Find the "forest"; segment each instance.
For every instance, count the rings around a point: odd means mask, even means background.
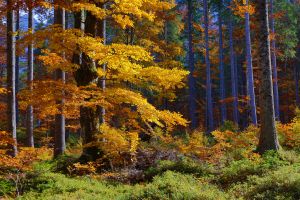
[[[300,200],[300,190],[300,0],[0,0],[0,199],[49,200],[208,200]]]

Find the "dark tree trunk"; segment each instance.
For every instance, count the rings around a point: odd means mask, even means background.
[[[277,69],[276,52],[276,43],[275,38],[273,38],[271,44],[271,50],[272,48],[271,54],[271,58],[273,74],[273,83],[274,99],[275,117],[276,120],[280,120],[280,106],[279,102],[278,83]],[[274,36],[275,34],[275,29],[274,10],[274,1],[272,0],[270,0],[270,14],[271,12],[270,21],[271,31]]]
[[[12,153],[11,151],[12,156],[16,156],[18,152],[17,147],[16,121],[16,84],[15,80],[16,60],[16,39],[14,35],[15,29],[15,11],[11,9],[13,8],[11,6],[13,2],[12,0],[7,0],[8,9],[7,14],[7,88],[8,92],[7,105],[7,125],[7,129],[8,131],[11,135],[15,142],[12,146]]]
[[[270,45],[269,32],[268,11],[267,0],[255,0],[257,20],[258,20],[258,32],[260,33],[257,37],[259,43],[258,50],[258,57],[260,72],[260,94],[259,92],[260,100],[260,108],[261,128],[259,142],[257,150],[261,154],[268,150],[278,150],[279,146],[275,124],[274,98],[273,94],[272,71]]]
[[[214,128],[213,110],[212,93],[211,73],[209,49],[209,38],[208,31],[209,27],[208,14],[208,5],[207,0],[205,0],[203,1],[204,5],[204,15],[205,35],[205,48],[206,52],[205,56],[206,70],[206,94],[207,118],[208,128],[208,132],[211,132]]]
[[[26,118],[26,128],[27,142],[27,146],[30,147],[34,147],[34,143],[33,128],[34,130],[33,123],[34,120],[33,115],[33,109],[32,105],[30,105],[27,107]],[[29,89],[32,90],[33,90],[32,84],[33,78],[33,69],[34,65],[33,50],[34,50],[33,43],[31,43],[28,47],[28,63],[27,80],[29,85]],[[34,31],[34,27],[33,8],[31,7],[29,8],[28,21],[28,29],[30,29],[33,31]]]
[[[60,114],[56,114],[55,118],[55,122],[54,149],[54,156],[56,157],[63,154],[65,150],[66,146],[65,137],[65,118],[64,116],[61,112]],[[61,25],[64,30],[65,28],[65,11],[64,9],[56,8],[54,14],[54,23],[57,24]],[[65,82],[65,73],[61,69],[57,69],[55,72],[55,78],[58,82],[59,81]],[[62,108],[64,103],[64,99],[62,99],[57,101],[57,104],[59,104],[60,110],[62,113]]]
[[[193,24],[192,26],[193,21],[193,17],[192,13],[193,11],[192,0],[188,0],[188,19],[187,23],[188,27],[188,57],[189,71],[190,73],[188,78],[189,90],[189,116],[191,123],[189,128],[193,129],[197,128],[196,109],[196,81],[194,76],[195,66],[194,59],[193,40]]]
[[[253,76],[252,57],[251,49],[250,22],[250,17],[248,12],[246,12],[245,15],[245,24],[246,44],[246,53],[247,73],[247,92],[249,96],[250,112],[251,118],[251,122],[252,124],[257,125],[256,103],[255,99],[254,80]],[[248,6],[248,0],[246,2]]]
[[[227,117],[226,104],[224,101],[225,97],[226,99],[225,87],[225,83],[224,64],[224,60],[223,41],[223,33],[222,28],[223,24],[222,13],[223,1],[221,1],[218,6],[219,6],[218,16],[219,28],[219,61],[220,79],[220,92],[221,110],[221,124],[223,124],[225,120],[226,122]]]
[[[233,19],[231,10],[230,9],[229,24],[229,39],[230,53],[230,57],[231,75],[231,92],[233,99],[233,122],[234,120],[235,124],[238,124],[239,120],[238,111],[238,97],[237,78],[237,71],[235,61],[234,43],[233,34]]]
[[[88,144],[96,140],[95,136],[99,131],[99,113],[97,108],[86,107],[82,106],[80,110],[80,118],[81,128],[82,134],[84,138],[84,144]],[[78,86],[86,86],[92,83],[97,83],[98,76],[96,70],[96,63],[83,53],[80,55],[74,55],[74,62],[80,64],[80,68],[75,72],[75,78]],[[96,19],[91,13],[87,12],[84,20],[84,13],[75,13],[75,28],[80,29],[85,33],[91,35],[95,37],[97,34],[97,29],[100,30],[97,26],[102,26],[102,24],[98,24]],[[86,160],[95,160],[99,155],[99,149],[94,146],[84,147],[83,154],[81,159]],[[82,21],[85,21],[85,25],[83,27]],[[86,99],[87,101],[90,99]]]

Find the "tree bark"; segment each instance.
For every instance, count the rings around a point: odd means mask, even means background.
[[[276,120],[280,120],[280,106],[279,102],[278,83],[277,69],[276,52],[276,42],[275,38],[273,38],[271,42],[271,50],[272,48],[271,55],[271,59],[273,74],[273,82],[274,102],[275,114],[275,118]],[[274,9],[274,1],[272,0],[270,0],[270,15],[271,13],[270,20],[271,31],[273,35],[274,36],[275,34],[275,28]]]
[[[222,14],[223,0],[219,3],[218,19],[219,29],[219,61],[220,79],[220,92],[221,110],[221,124],[222,124],[226,121],[227,117],[226,104],[224,101],[224,100],[226,97],[225,86],[224,61],[223,39],[223,33],[222,29],[223,23]]]
[[[16,76],[15,80],[16,88],[16,94],[18,94],[19,90],[19,73],[20,67],[19,63],[20,59],[18,55],[16,55],[16,71],[15,69]],[[16,31],[18,31],[17,35],[16,36],[16,41],[18,41],[20,37],[19,30],[20,32],[20,12],[19,7],[16,11]],[[18,100],[16,97],[16,123],[18,127],[19,121],[19,117]]]
[[[61,112],[60,114],[56,114],[55,119],[55,123],[54,150],[54,156],[56,157],[60,155],[64,154],[65,148],[66,148],[65,135],[65,118],[64,116]],[[63,29],[65,29],[65,10],[60,8],[56,8],[54,12],[54,23],[62,26]],[[61,69],[57,69],[55,72],[55,78],[58,82],[59,81],[65,82],[65,73]],[[64,103],[64,99],[62,98],[63,99],[57,101],[57,104],[59,104],[61,110],[59,111],[63,112],[62,108]]]
[[[80,110],[80,121],[82,134],[84,138],[84,143],[85,145],[95,141],[96,140],[95,136],[99,130],[99,113],[97,108],[94,108],[82,106]],[[75,79],[78,86],[86,86],[92,83],[97,83],[98,75],[97,75],[95,62],[83,53],[80,55],[74,55],[74,62],[80,65],[80,67],[75,73]],[[91,13],[87,12],[85,17],[83,11],[80,13],[75,13],[75,28],[80,29],[86,34],[92,35],[94,38],[97,34],[97,29],[99,30],[97,26],[97,20]],[[94,160],[99,157],[99,149],[94,146],[84,146],[83,153],[81,157],[82,160]],[[90,99],[86,99],[87,102]],[[83,21],[85,23],[83,26]]]
[[[7,129],[10,134],[15,142],[12,146],[12,153],[11,151],[12,156],[16,156],[18,154],[17,145],[16,122],[16,84],[15,80],[16,60],[16,39],[14,35],[15,29],[15,12],[12,8],[13,1],[11,0],[7,0],[8,9],[7,14],[7,88],[8,92],[7,105],[7,121],[8,125]]]
[[[231,75],[231,92],[233,99],[233,119],[234,123],[238,125],[239,120],[238,111],[238,98],[237,81],[237,77],[236,75],[237,71],[235,61],[234,43],[233,34],[233,25],[232,12],[230,9],[229,23],[228,28],[229,26],[229,39],[230,53],[230,57]]]
[[[190,126],[191,130],[197,128],[196,109],[196,81],[194,76],[195,66],[194,56],[193,43],[193,24],[192,26],[193,21],[193,17],[192,13],[193,11],[192,0],[188,0],[188,17],[187,21],[188,29],[188,55],[189,73],[190,73],[188,77],[189,91],[189,117],[191,122]]]
[[[256,13],[258,21],[258,32],[260,33],[257,37],[259,43],[258,50],[258,57],[260,72],[260,91],[259,95],[260,99],[260,108],[261,128],[259,142],[257,149],[259,153],[263,153],[268,150],[278,150],[279,146],[275,124],[275,118],[274,103],[273,90],[272,73],[271,58],[270,43],[269,32],[268,9],[268,5],[267,0],[255,0],[256,9]]]
[[[209,132],[213,131],[214,127],[213,111],[212,92],[211,74],[209,52],[209,38],[208,31],[209,27],[208,14],[208,5],[207,0],[205,0],[203,1],[204,5],[204,16],[205,36],[205,48],[206,52],[205,56],[206,70],[206,98],[207,114],[208,132]]]
[[[250,109],[251,121],[252,124],[257,125],[256,103],[255,99],[254,80],[253,76],[252,57],[251,49],[250,22],[250,17],[248,12],[246,12],[245,15],[245,25],[246,45],[246,53],[247,73],[247,91],[249,98]],[[248,4],[248,0],[246,2],[247,6]]]
[[[33,131],[34,127],[33,122],[34,122],[33,113],[33,107],[34,106],[30,105],[27,107],[26,118],[26,128],[27,142],[27,146],[30,147],[34,147],[34,140]],[[28,64],[27,79],[29,86],[29,88],[32,92],[33,88],[32,84],[33,78],[33,69],[34,65],[33,50],[34,50],[33,43],[31,43],[28,47]],[[29,8],[28,21],[28,29],[32,31],[33,32],[34,31],[34,27],[33,8],[31,7]]]

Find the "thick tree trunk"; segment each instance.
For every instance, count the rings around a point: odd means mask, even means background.
[[[211,132],[214,128],[213,110],[212,93],[211,73],[210,65],[209,50],[209,38],[208,31],[209,27],[208,14],[208,5],[207,0],[205,0],[203,1],[204,5],[204,15],[205,35],[205,46],[206,52],[205,56],[206,70],[206,97],[207,115],[208,131]]]
[[[196,81],[194,76],[195,66],[194,56],[193,43],[193,24],[192,26],[193,21],[193,17],[192,13],[193,11],[192,0],[188,0],[188,19],[187,23],[188,27],[188,57],[189,71],[190,73],[188,77],[189,91],[189,116],[191,123],[189,128],[193,129],[197,128],[196,109]]]
[[[229,26],[228,24],[229,32],[229,39],[230,53],[230,57],[231,75],[231,92],[233,99],[233,121],[236,123],[234,124],[238,124],[239,120],[238,111],[238,99],[237,80],[237,75],[236,77],[237,71],[235,61],[234,43],[233,34],[233,27],[232,12],[229,17]],[[231,13],[231,10],[230,11]]]
[[[84,138],[84,143],[85,145],[95,141],[96,140],[95,136],[99,131],[99,113],[97,108],[86,107],[82,106],[80,110],[80,118],[81,128],[82,134]],[[80,64],[80,68],[75,72],[75,78],[78,86],[86,86],[92,83],[97,83],[98,75],[97,75],[95,62],[88,57],[84,53],[80,55],[74,55],[74,63]],[[97,27],[97,20],[91,13],[87,12],[85,17],[83,11],[80,13],[75,13],[75,28],[80,29],[85,33],[91,35],[95,37],[97,34],[97,30],[104,29]],[[99,155],[99,149],[94,146],[85,146],[83,152],[81,159],[86,160],[95,160]],[[104,24],[98,24],[98,26],[102,26]],[[84,25],[82,24],[83,20],[85,23]]]
[[[54,150],[54,156],[56,157],[63,154],[65,150],[66,146],[65,137],[65,119],[64,115],[61,113],[55,116],[55,123]],[[54,12],[54,23],[57,24],[61,25],[64,30],[65,26],[65,11],[64,9],[57,8]],[[59,81],[65,82],[65,73],[61,69],[57,69],[55,72],[55,78],[58,82]],[[62,108],[64,103],[64,99],[62,99],[57,101],[57,104],[59,104],[61,110],[60,110],[62,113]]]
[[[260,106],[261,128],[259,141],[258,148],[258,152],[262,154],[263,153],[268,150],[278,150],[279,146],[275,124],[274,98],[273,95],[272,71],[271,60],[270,43],[269,32],[268,11],[267,0],[255,0],[257,18],[259,25],[258,23],[259,34],[257,39],[259,43],[258,50],[258,57],[260,72],[260,94],[259,92],[260,100]]]
[[[12,135],[12,137],[15,142],[12,146],[12,153],[11,151],[12,156],[16,156],[18,152],[17,147],[16,121],[16,88],[15,81],[16,59],[16,39],[14,35],[15,29],[15,11],[12,10],[11,6],[13,2],[12,0],[7,0],[8,9],[7,14],[7,88],[8,92],[7,105],[7,127],[8,132]]]
[[[222,13],[223,1],[221,1],[219,7],[218,15],[219,31],[219,61],[220,79],[220,92],[221,110],[221,123],[223,124],[225,120],[226,122],[227,116],[226,105],[224,101],[224,100],[226,97],[225,82],[224,65],[224,61],[223,42],[223,33],[222,28],[223,24]]]
[[[34,147],[33,124],[34,120],[33,115],[33,109],[32,105],[30,105],[27,107],[26,118],[26,128],[27,142],[27,146],[30,147]],[[28,47],[28,63],[27,80],[29,85],[29,89],[32,90],[33,90],[32,84],[33,78],[33,69],[34,65],[33,50],[34,50],[33,43],[31,43]],[[33,32],[34,30],[34,23],[33,12],[32,7],[29,8],[28,21],[28,29],[31,29]]]
[[[271,58],[273,74],[273,84],[274,100],[275,118],[276,120],[280,120],[280,106],[279,102],[278,83],[277,69],[276,52],[276,42],[274,37],[271,42],[271,50],[272,48],[271,54]],[[274,10],[274,1],[272,0],[270,0],[270,14],[271,12],[270,21],[271,31],[274,36],[275,34],[275,29]]]
[[[251,119],[251,123],[255,125],[257,125],[256,102],[255,99],[254,80],[253,75],[252,59],[251,46],[250,26],[250,17],[248,12],[246,12],[245,15],[245,25],[246,45],[246,53],[247,73],[247,90],[249,98],[250,109]],[[248,0],[246,2],[248,6]]]

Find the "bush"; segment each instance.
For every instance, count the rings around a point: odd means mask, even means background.
[[[15,190],[15,185],[10,181],[4,179],[0,179],[0,200],[2,196],[4,196],[12,194]]]
[[[230,186],[231,184],[235,183],[239,183],[243,182],[247,180],[248,176],[260,174],[265,170],[257,163],[247,159],[243,159],[245,160],[234,161],[227,167],[223,169],[220,175],[216,177],[215,178],[213,182],[214,182],[220,185],[221,187],[226,188]]]
[[[217,199],[219,200],[224,199],[228,199],[227,195],[219,190],[214,186],[210,185],[206,183],[202,183],[196,180],[193,176],[189,175],[185,175],[175,172],[167,171],[161,176],[155,176],[153,182],[143,187],[139,187],[131,192],[129,200],[130,199],[134,200],[139,199],[154,199],[158,200],[163,199],[181,200],[185,199],[194,200],[213,200]]]
[[[214,171],[213,167],[207,164],[194,161],[194,160],[186,158],[182,158],[181,160],[177,161],[173,161],[165,160],[159,161],[155,167],[150,167],[145,173],[147,179],[152,179],[154,176],[163,174],[164,172],[169,171],[179,172],[183,174],[192,174],[197,177],[206,176],[211,175]]]
[[[261,200],[266,200],[264,199],[273,200],[291,200],[300,198],[300,165],[294,165],[282,167],[275,171],[269,173],[262,177],[256,176],[249,177],[249,181],[243,184],[239,185],[235,185],[231,191],[230,191],[234,196],[239,197],[243,196],[245,199],[254,200],[252,199]]]
[[[26,188],[29,190],[30,189],[32,190],[24,194],[26,195],[20,197],[19,199],[26,199],[31,200],[33,199],[40,200],[71,199],[99,200],[124,199],[127,191],[128,193],[129,186],[123,185],[112,185],[105,182],[100,182],[92,179],[88,177],[74,178],[69,178],[61,174],[47,173],[47,174],[37,177],[31,180],[30,188]]]

